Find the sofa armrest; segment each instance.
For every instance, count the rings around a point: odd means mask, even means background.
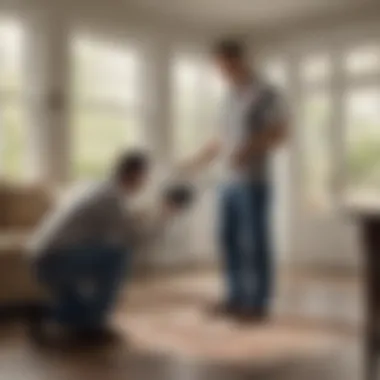
[[[22,302],[40,298],[44,296],[43,293],[33,275],[30,263],[26,254],[26,244],[30,235],[30,231],[20,230],[12,230],[8,231],[0,231],[0,304],[4,304],[22,301]]]

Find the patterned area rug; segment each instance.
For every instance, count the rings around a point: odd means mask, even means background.
[[[337,354],[345,344],[345,338],[328,330],[276,321],[260,326],[239,326],[230,321],[213,319],[200,311],[182,308],[178,310],[156,311],[150,315],[139,314],[119,315],[117,321],[121,328],[126,331],[130,344],[139,350],[166,353],[184,357],[242,364],[243,362],[262,365],[287,362],[301,359],[320,358]]]
[[[328,318],[321,318],[319,314],[313,319],[315,307],[319,310],[324,307],[331,312],[330,297],[311,294],[306,286],[304,297],[307,301],[305,312],[287,296],[287,287],[282,285],[279,299],[285,307],[278,308],[269,324],[258,326],[242,325],[227,319],[213,317],[205,311],[206,306],[220,298],[221,286],[215,277],[205,276],[193,276],[189,278],[182,277],[165,281],[147,281],[144,286],[128,289],[127,298],[121,304],[116,321],[127,337],[129,349],[143,355],[164,355],[173,363],[191,362],[219,369],[215,379],[238,379],[236,373],[243,373],[242,379],[251,379],[253,375],[260,379],[281,380],[315,379],[336,380],[356,380],[360,378],[360,347],[357,335],[342,328],[341,324]],[[340,309],[342,304],[334,300],[334,304]],[[212,378],[206,370],[206,379]],[[331,295],[333,289],[327,293]]]

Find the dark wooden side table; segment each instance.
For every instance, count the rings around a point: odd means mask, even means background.
[[[364,380],[376,380],[378,369],[377,363],[380,356],[380,206],[371,205],[356,205],[351,211],[359,224],[361,234],[362,244],[364,271],[364,280],[365,314],[364,345]]]

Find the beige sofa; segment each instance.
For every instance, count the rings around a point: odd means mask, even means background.
[[[41,219],[53,202],[53,198],[49,192],[38,186],[19,186],[0,184],[0,306],[19,302],[28,301],[39,296],[41,292],[33,278],[26,253],[26,246],[32,232]]]

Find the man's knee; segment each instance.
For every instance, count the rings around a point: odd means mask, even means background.
[[[60,278],[59,274],[59,270],[62,266],[55,259],[51,254],[45,256],[38,259],[33,263],[32,267],[33,273],[34,271],[35,276],[40,283],[47,285],[49,285],[56,281]]]
[[[120,267],[126,263],[127,256],[127,252],[121,249],[110,249],[106,255],[105,260],[112,268],[116,267]]]
[[[105,251],[98,263],[97,273],[100,278],[109,279],[111,283],[118,282],[120,278],[124,276],[127,271],[128,263],[128,252],[122,250],[112,249],[107,250],[109,251]]]

